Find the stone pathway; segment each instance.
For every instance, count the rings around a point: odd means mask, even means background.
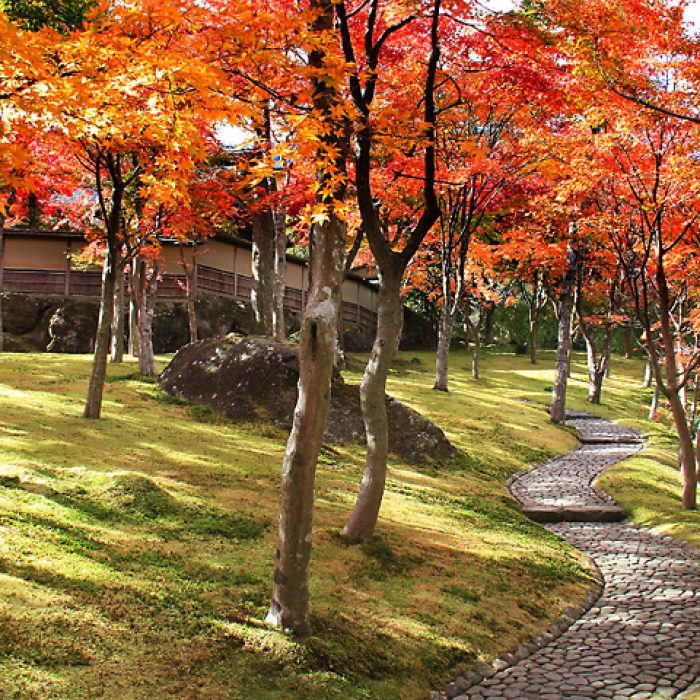
[[[604,592],[585,615],[573,623],[562,635],[515,664],[464,690],[464,679],[448,686],[448,695],[463,700],[484,700],[488,698],[516,698],[545,700],[607,698],[675,698],[700,677],[700,553],[681,542],[627,522],[560,522],[546,526],[592,558],[603,576]],[[573,452],[516,476],[509,488],[524,508],[567,509],[571,505],[582,509],[615,506],[611,498],[591,485],[593,480],[607,467],[643,448],[639,435],[621,426],[583,414],[577,414],[568,421],[578,429],[583,444]]]

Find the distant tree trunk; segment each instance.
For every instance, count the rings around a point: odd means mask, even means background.
[[[583,306],[583,284],[582,275],[578,274],[578,288],[576,296],[576,307],[579,326],[584,337],[587,352],[588,382],[588,402],[595,404],[600,404],[601,400],[603,383],[608,371],[610,359],[613,329],[609,318],[604,328],[602,346],[599,353],[596,329],[586,319]],[[611,295],[611,301],[615,296],[614,291]]]
[[[587,401],[594,404],[601,404],[602,388],[603,382],[607,372],[607,369],[610,358],[610,349],[612,330],[610,327],[606,328],[602,347],[599,357],[597,352],[595,333],[589,326],[585,330],[582,323],[582,328],[587,350],[587,359],[589,380]]]
[[[693,510],[697,505],[697,466],[695,454],[695,447],[688,422],[688,418],[682,395],[685,384],[679,381],[674,335],[671,327],[672,323],[670,297],[662,255],[660,253],[655,275],[659,309],[660,333],[663,346],[665,378],[665,382],[661,382],[661,371],[657,364],[655,368],[657,383],[670,405],[679,441],[679,453],[683,478],[683,488],[682,501],[684,509]],[[646,330],[649,353],[653,360],[656,356],[652,344],[652,332],[650,326]]]
[[[3,307],[4,283],[3,281],[4,273],[4,229],[5,217],[0,211],[0,352],[3,352],[4,348],[4,331],[3,324],[4,320]]]
[[[84,418],[95,419],[100,417],[108,354],[110,347],[111,326],[113,317],[116,280],[118,273],[118,247],[113,244],[108,244],[103,267],[100,307],[93,363],[88,389],[87,399],[84,411]]]
[[[571,334],[571,322],[573,289],[576,276],[578,254],[571,239],[567,246],[567,266],[564,279],[562,283],[559,302],[559,328],[555,370],[556,374],[553,389],[551,412],[551,421],[560,425],[565,422],[566,404],[566,395],[569,370],[569,362]]]
[[[274,221],[275,225],[275,254],[273,296],[273,335],[279,340],[285,340],[286,334],[284,307],[287,239],[286,228],[286,213],[281,207],[275,211]]]
[[[112,178],[112,189],[109,210],[102,199],[103,212],[105,215],[106,249],[103,267],[100,306],[94,356],[84,412],[84,417],[90,419],[100,418],[108,355],[110,350],[111,327],[114,309],[117,276],[122,273],[119,238],[121,232],[123,199],[125,187],[121,174],[120,157],[107,154],[98,160],[97,172],[99,177],[99,162],[103,158]]]
[[[567,378],[571,378],[572,374],[572,365],[574,349],[574,324],[573,319],[574,315],[571,312],[571,320],[569,336],[567,352]],[[572,307],[575,301],[572,298]]]
[[[463,319],[463,325],[464,343],[465,351],[468,356],[470,349],[470,345],[471,325],[469,315],[469,307],[468,302],[465,305],[465,309]]]
[[[455,318],[449,307],[450,299],[445,299],[441,308],[438,331],[438,340],[436,356],[436,374],[434,388],[436,390],[448,392],[448,370],[449,354],[454,325]]]
[[[140,353],[139,320],[138,316],[140,303],[139,300],[142,294],[142,259],[137,255],[131,262],[130,287],[129,314],[129,354],[133,357],[138,357]]]
[[[4,259],[4,236],[6,216],[0,210],[0,352],[4,351],[4,317],[3,306],[4,284],[4,270],[5,266]],[[14,188],[10,188],[8,193],[6,205],[10,206],[14,203],[16,195]]]
[[[340,306],[346,236],[346,226],[335,210],[335,203],[345,199],[345,176],[349,144],[344,122],[339,124],[335,115],[340,98],[333,84],[317,77],[312,80],[314,110],[325,118],[330,129],[321,138],[320,163],[324,163],[331,148],[337,155],[331,172],[320,170],[315,175],[320,186],[333,177],[337,177],[332,199],[318,198],[327,207],[328,218],[325,222],[314,224],[311,229],[310,285],[308,300],[302,316],[299,355],[298,397],[283,464],[281,503],[276,560],[270,608],[267,618],[269,623],[302,636],[309,633],[309,566],[312,544],[312,524],[316,467],[328,416],[336,337],[336,322]],[[337,6],[328,0],[311,0],[310,7],[317,12],[312,24],[313,32],[327,32],[333,29]],[[325,49],[318,47],[309,53],[309,64],[319,75],[327,72]]]
[[[647,389],[652,386],[653,377],[652,362],[648,357],[645,369],[645,373],[643,383],[643,388]]]
[[[196,288],[195,283],[196,267],[193,263],[192,269],[187,272],[186,277],[186,305],[188,324],[189,343],[193,343],[198,340],[196,304]]]
[[[472,379],[479,380],[479,370],[481,342],[482,307],[480,305],[477,323],[475,328],[474,349],[472,360]]]
[[[625,328],[625,358],[629,359],[632,357],[633,347],[633,328],[630,322]]]
[[[158,259],[156,258],[144,263],[142,270],[142,292],[139,311],[139,334],[140,340],[139,373],[145,376],[157,376],[158,372],[153,345],[153,319],[156,305],[158,284],[159,264]]]
[[[380,285],[378,299],[378,326],[371,354],[363,376],[360,392],[361,405],[367,440],[366,466],[355,507],[342,533],[352,541],[365,541],[371,537],[375,528],[384,492],[388,451],[388,421],[386,407],[386,379],[398,347],[403,321],[403,307],[400,296],[403,266],[396,266],[400,269],[380,269]]]
[[[495,303],[490,303],[486,308],[484,327],[484,344],[488,346],[493,345],[495,341],[494,336],[494,327],[495,307]]]
[[[538,338],[538,331],[539,313],[535,312],[533,315],[531,311],[529,322],[529,335],[530,357],[531,364],[537,364]]]
[[[125,301],[124,278],[123,270],[117,276],[116,283],[114,307],[113,317],[111,327],[111,349],[110,358],[112,363],[119,363],[123,362],[125,338],[125,328],[124,307]]]
[[[179,250],[180,254],[180,263],[185,274],[185,284],[186,308],[188,323],[188,334],[190,343],[196,342],[198,338],[197,327],[196,300],[197,291],[196,286],[196,277],[197,273],[196,260],[196,242],[192,249],[192,256],[189,262],[185,253],[186,247],[181,245]]]
[[[654,390],[652,396],[648,413],[648,420],[655,420],[658,409],[658,405],[660,394],[660,390],[658,384],[654,383]]]
[[[274,294],[274,281],[276,241],[275,225],[273,212],[269,207],[265,207],[262,211],[254,213],[252,217],[252,269],[253,283],[251,291],[251,301],[258,333],[269,336],[273,336]]]

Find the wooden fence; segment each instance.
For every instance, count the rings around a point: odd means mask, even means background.
[[[65,270],[43,270],[10,268],[0,269],[0,276],[5,291],[38,296],[73,296],[99,298],[101,286],[101,271],[74,270],[67,265]],[[224,297],[249,302],[253,283],[252,277],[199,264],[195,273],[196,294]],[[185,301],[185,275],[163,274],[159,282],[158,299],[162,301]],[[343,321],[372,329],[376,324],[376,313],[352,302],[343,301]],[[305,290],[287,286],[284,301],[287,310],[299,313],[305,305],[307,294]]]

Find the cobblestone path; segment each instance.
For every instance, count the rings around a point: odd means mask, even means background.
[[[700,556],[697,551],[669,537],[629,523],[563,522],[546,526],[590,556],[604,577],[604,591],[593,607],[558,638],[512,666],[505,668],[456,696],[461,700],[481,700],[487,698],[520,698],[544,700],[606,698],[675,698],[700,677]],[[523,506],[588,506],[611,505],[613,500],[590,484],[608,466],[640,450],[639,436],[625,428],[600,419],[578,415],[568,421],[579,431],[583,445],[569,454],[523,473],[511,483],[511,491]]]

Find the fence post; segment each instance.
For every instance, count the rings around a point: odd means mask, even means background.
[[[66,255],[64,287],[64,296],[68,297],[70,294],[70,287],[71,265],[71,257],[70,259],[71,247],[70,242],[67,243]]]

